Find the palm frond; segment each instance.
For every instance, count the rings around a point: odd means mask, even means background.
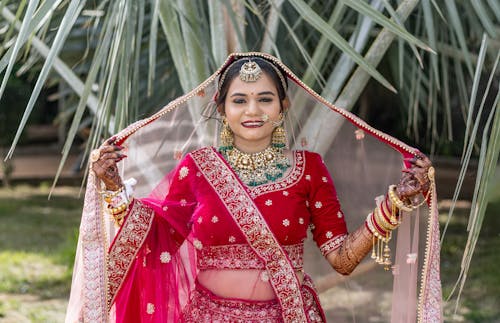
[[[0,86],[0,97],[1,97],[6,87],[7,82],[11,73],[18,54],[21,49],[24,42],[28,39],[30,32],[29,26],[29,22],[32,18],[37,6],[38,6],[38,1],[30,1],[26,10],[25,17],[26,17],[20,27],[16,42],[14,44],[12,52],[10,56],[3,80]],[[22,3],[17,13],[19,15],[23,7]]]
[[[7,158],[11,157],[15,146],[18,141],[35,103],[38,96],[47,78],[54,61],[62,47],[65,39],[72,27],[83,7],[83,2],[76,0],[70,1],[70,3],[52,45],[32,93],[14,140],[10,149],[7,155]],[[27,26],[33,14],[30,6],[31,1],[26,13],[25,22],[21,27],[20,32],[20,39],[26,37],[29,32]],[[15,55],[17,51],[15,49],[13,53],[13,58],[10,65],[14,63]],[[10,72],[7,66],[6,78]],[[0,97],[2,92],[4,90],[0,90]],[[35,6],[39,3],[35,1],[36,2]]]
[[[309,117],[302,130],[304,133],[299,137],[306,137],[319,138],[315,142],[314,149],[322,154],[327,151],[334,139],[336,133],[340,128],[341,119],[337,118],[333,115],[326,116],[314,116]],[[371,77],[366,70],[359,65],[335,101],[336,105],[348,110],[353,107],[365,86]],[[364,58],[366,61],[375,66],[380,62],[385,55],[396,35],[386,27],[378,35],[371,45]],[[406,20],[417,4],[417,1],[408,0],[401,3],[396,11],[402,22]],[[314,132],[318,131],[320,128],[322,132],[322,136],[315,136]],[[328,125],[328,127],[321,127],[321,124]]]
[[[290,0],[290,2],[294,7],[308,23],[319,31],[324,35],[343,52],[348,54],[355,62],[369,73],[373,77],[391,91],[396,91],[394,87],[370,64],[366,62],[360,54],[356,52],[348,42],[336,31],[332,28],[315,12],[303,1],[299,0]]]
[[[476,66],[476,70],[474,76],[474,80],[471,95],[471,99],[469,103],[468,111],[468,115],[466,123],[465,135],[464,142],[464,151],[462,155],[462,162],[465,154],[465,149],[468,145],[469,139],[469,134],[471,126],[472,118],[474,114],[475,99],[476,99],[479,86],[479,80],[480,80],[486,55],[487,43],[487,36],[483,34],[483,38],[481,44],[481,48],[479,53],[478,62]]]

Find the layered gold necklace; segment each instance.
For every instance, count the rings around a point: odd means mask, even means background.
[[[290,161],[283,153],[281,149],[270,146],[261,152],[253,153],[245,153],[233,146],[229,149],[223,150],[221,152],[242,181],[244,183],[248,186],[256,186],[276,181],[277,179],[281,178],[290,166]]]

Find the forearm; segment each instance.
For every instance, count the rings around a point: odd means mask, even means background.
[[[327,255],[327,258],[333,268],[338,272],[344,275],[350,274],[361,261],[370,251],[373,245],[373,234],[368,230],[364,224],[356,230],[348,235],[339,248],[333,251]]]
[[[411,169],[408,174],[403,177],[398,185],[391,185],[385,198],[377,198],[377,205],[371,214],[369,214],[364,224],[355,231],[348,235],[339,248],[333,251],[327,255],[327,259],[335,270],[340,273],[346,275],[350,274],[366,255],[374,248],[372,257],[388,271],[391,265],[390,252],[388,244],[391,238],[391,233],[401,222],[401,211],[410,212],[418,207],[426,201],[427,197],[417,205],[413,205],[411,199],[424,190],[428,190],[429,185],[434,179],[434,170],[430,162],[427,157],[424,156],[419,159],[415,158],[408,160],[415,165]],[[376,248],[373,247],[376,242],[377,244]]]
[[[377,251],[374,256],[377,263],[384,265],[387,270],[391,264],[388,243],[391,238],[391,232],[400,224],[399,209],[404,208],[408,208],[399,198],[394,191],[395,186],[391,186],[389,190],[388,195],[384,198],[377,198],[377,205],[371,214],[369,214],[365,222],[345,239],[340,247],[334,251],[327,255],[327,259],[335,270],[340,273],[345,275],[349,275],[374,246],[374,243],[381,243],[381,245],[377,245]]]

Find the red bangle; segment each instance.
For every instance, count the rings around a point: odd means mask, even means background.
[[[389,231],[387,231],[381,228],[378,224],[374,217],[375,216],[373,212],[371,215],[371,222],[374,226],[375,228],[381,236],[386,237],[386,236]]]

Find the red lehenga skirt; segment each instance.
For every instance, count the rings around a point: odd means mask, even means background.
[[[221,297],[216,295],[196,281],[195,289],[192,293],[190,299],[183,312],[183,322],[190,323],[220,322],[243,323],[274,323],[283,322],[280,304],[278,300],[260,301],[255,301]],[[310,277],[305,275],[303,283],[301,287],[301,292],[304,302],[304,310],[309,323],[321,323],[326,322],[324,314],[319,303],[319,299]]]

